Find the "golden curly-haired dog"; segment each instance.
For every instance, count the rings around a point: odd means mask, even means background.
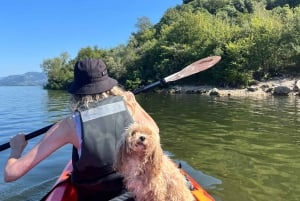
[[[185,177],[181,174],[179,168],[173,163],[169,157],[164,154],[160,144],[160,138],[158,133],[153,131],[151,128],[144,124],[133,123],[125,132],[121,141],[118,146],[115,167],[124,177],[124,182],[128,190],[133,193],[136,201],[193,201],[194,198],[187,186]]]

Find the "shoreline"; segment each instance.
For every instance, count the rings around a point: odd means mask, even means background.
[[[246,97],[256,97],[279,96],[300,96],[300,77],[295,78],[274,78],[270,80],[260,82],[256,82],[256,83],[248,87],[242,89],[234,88],[220,88],[213,86],[206,85],[198,86],[181,86],[177,85],[171,86],[167,89],[159,91],[171,94],[196,94],[214,96],[223,96]]]

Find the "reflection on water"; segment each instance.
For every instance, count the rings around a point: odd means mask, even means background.
[[[138,95],[137,98],[141,104],[153,117],[157,122],[161,131],[162,146],[171,157],[181,162],[186,169],[219,201],[261,201],[266,200],[279,201],[286,200],[293,201],[300,200],[300,133],[299,129],[300,117],[300,97],[284,97],[259,99],[251,98],[209,97],[197,95],[163,95],[150,93]],[[47,91],[34,87],[0,87],[0,94],[2,102],[0,106],[0,144],[6,142],[11,135],[21,131],[30,132],[59,120],[68,114],[68,94],[63,92]],[[8,184],[4,183],[0,179],[0,195],[3,200],[11,201],[16,200],[35,200],[49,190],[52,184],[70,157],[72,147],[66,146],[41,163],[28,174],[16,182]],[[4,163],[9,153],[8,150],[1,153],[0,164]],[[29,142],[29,148],[40,139],[36,138]],[[0,171],[0,178],[4,174]]]
[[[64,117],[69,112],[67,107],[68,97],[67,93],[56,91],[55,92],[44,90],[40,87],[34,86],[25,87],[21,86],[14,86],[12,87],[0,87],[0,95],[1,99],[0,110],[0,144],[8,142],[10,137],[20,132],[29,133],[53,123]],[[34,201],[39,200],[40,196],[50,189],[58,174],[60,173],[66,162],[66,157],[70,158],[70,147],[66,146],[55,153],[36,167],[22,178],[15,182],[11,183],[3,183],[3,166],[9,154],[9,149],[1,152],[0,164],[0,194],[1,200],[13,201],[28,200]],[[30,140],[30,141],[25,151],[31,148],[43,137],[41,136]],[[47,182],[51,182],[51,185],[43,185]]]
[[[285,200],[300,200],[300,132],[299,128],[300,120],[300,97],[283,97],[260,99],[251,98],[207,97],[196,95],[167,95],[163,97],[154,94],[140,97],[140,100],[146,108],[151,111],[161,130],[163,148],[173,153],[175,158],[184,159],[189,165],[221,181],[221,185],[216,182],[209,186],[203,184],[217,200],[230,201],[246,201],[251,200],[255,201],[266,200],[278,201]]]
[[[58,91],[48,90],[47,92],[47,96],[45,99],[45,110],[47,111],[48,117],[51,121],[55,122],[63,118],[61,117],[66,115],[70,114],[69,106],[68,104],[70,96],[69,94],[63,91]]]

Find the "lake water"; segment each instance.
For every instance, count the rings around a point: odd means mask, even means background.
[[[217,201],[284,201],[300,201],[300,97],[272,97],[261,99],[252,98],[212,97],[197,95],[165,95],[149,93],[138,95],[137,98],[141,104],[157,122],[160,128],[163,149],[173,158],[181,161],[188,170]],[[39,87],[0,87],[0,144],[6,143],[11,136],[19,132],[28,133],[53,123],[69,114],[67,101],[69,97],[67,93],[56,91],[46,91]],[[3,167],[9,154],[9,149],[1,152],[0,163],[0,200],[7,201],[15,201],[19,200],[34,201],[39,200],[44,194],[48,192],[69,159],[71,155],[71,146],[65,146],[52,155],[15,183],[3,183]],[[25,151],[31,148],[41,137],[37,137],[29,141],[28,146]]]

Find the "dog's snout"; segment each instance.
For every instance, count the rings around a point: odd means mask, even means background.
[[[140,141],[145,141],[146,137],[145,136],[141,136],[139,137]]]

